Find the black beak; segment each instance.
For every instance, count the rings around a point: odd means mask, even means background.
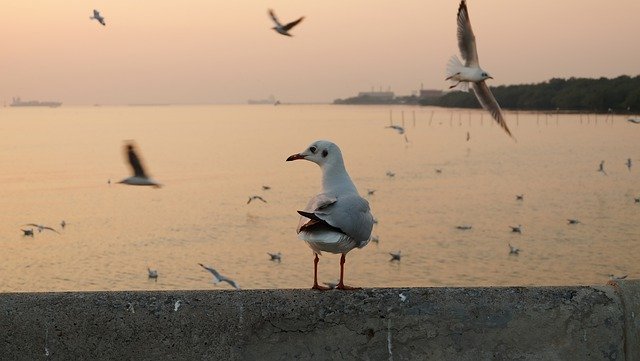
[[[290,156],[285,160],[287,161],[291,161],[301,159],[305,159],[305,155],[299,154],[295,154]]]

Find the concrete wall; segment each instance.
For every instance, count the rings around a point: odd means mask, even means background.
[[[448,360],[639,360],[638,320],[634,317],[640,310],[640,280],[596,287],[423,288],[315,292],[307,290],[187,291],[152,292],[32,293],[0,294],[0,359],[5,360],[92,360],[96,359],[147,360],[218,360],[222,359],[249,360],[279,359]],[[404,302],[399,296],[400,292],[407,297]]]

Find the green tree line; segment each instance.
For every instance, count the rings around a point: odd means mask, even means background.
[[[612,79],[604,78],[594,79],[573,77],[568,79],[554,78],[543,83],[490,87],[498,102],[504,109],[541,110],[583,111],[594,112],[607,112],[611,110],[617,113],[631,112],[636,114],[640,109],[640,77],[620,76]],[[420,105],[432,105],[445,107],[478,108],[479,104],[472,92],[453,91],[438,98],[422,99]]]

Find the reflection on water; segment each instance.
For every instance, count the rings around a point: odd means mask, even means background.
[[[209,274],[198,266],[199,262],[210,265],[245,288],[306,288],[312,285],[313,256],[308,246],[296,238],[297,211],[320,189],[320,169],[310,162],[285,162],[286,156],[301,151],[313,140],[329,139],[340,145],[350,174],[379,221],[372,232],[380,240],[347,255],[346,283],[361,286],[547,285],[605,283],[609,273],[639,276],[640,206],[632,199],[640,194],[640,127],[618,117],[563,115],[507,112],[507,120],[518,142],[509,139],[483,112],[432,108],[392,107],[393,122],[405,125],[408,142],[394,130],[385,128],[390,122],[390,107],[316,106],[219,106],[31,108],[0,110],[0,200],[0,291],[187,289],[227,289],[227,284],[211,286]],[[122,152],[123,140],[136,139],[149,174],[165,185],[162,190],[114,184],[130,174]],[[320,281],[335,281],[339,274],[339,255],[322,255],[319,267]],[[68,224],[61,235],[45,231],[25,238],[20,230],[28,222],[60,228],[62,219]],[[402,262],[389,262],[389,252],[402,251]],[[147,279],[147,266],[159,271],[158,281]],[[270,261],[269,253],[283,252],[281,263]],[[518,256],[509,255],[509,242],[522,250]],[[252,195],[262,196],[268,203],[246,201]],[[596,170],[601,160],[605,160],[606,176]],[[639,165],[628,170],[625,164],[628,157]],[[509,227],[522,224],[522,234],[513,233]],[[568,218],[580,219],[581,224],[567,225]],[[516,200],[516,194],[525,194],[522,201]]]

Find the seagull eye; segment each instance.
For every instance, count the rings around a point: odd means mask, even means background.
[[[312,146],[308,149],[314,154],[315,154],[317,150],[318,149],[314,146]]]
[[[322,151],[322,155],[323,159],[325,157],[327,157],[328,153],[328,152],[326,149]]]

